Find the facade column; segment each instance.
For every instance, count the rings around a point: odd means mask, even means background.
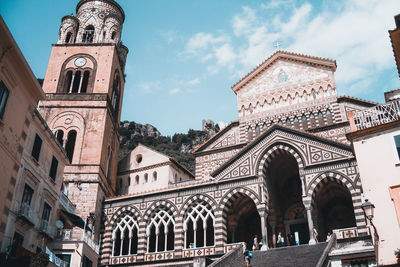
[[[308,206],[305,206],[307,212],[307,216],[309,231],[310,240],[309,241],[309,245],[317,244],[314,238],[314,234],[313,231],[314,227],[313,222],[311,209],[311,205],[306,205]]]
[[[80,77],[80,81],[78,89],[78,93],[81,93],[81,87],[83,79],[83,72],[82,75]]]
[[[75,73],[72,75],[70,87],[69,90],[68,94],[69,93],[73,92],[72,91],[74,81],[75,77]]]
[[[262,241],[263,245],[262,244],[261,250],[265,250],[269,249],[268,245],[268,241],[267,224],[267,217],[268,215],[266,211],[262,211],[264,212],[259,212],[261,221],[262,239]]]

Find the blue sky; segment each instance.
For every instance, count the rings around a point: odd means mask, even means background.
[[[393,16],[400,13],[400,2],[396,0],[327,0],[321,1],[267,0],[168,0],[118,0],[127,15],[121,40],[130,49],[126,69],[127,75],[122,114],[122,119],[151,124],[157,128],[165,135],[171,135],[177,132],[185,132],[189,129],[200,129],[202,119],[211,119],[217,122],[227,123],[237,119],[236,97],[230,87],[244,75],[276,51],[273,43],[280,42],[283,50],[329,58],[337,60],[336,83],[339,95],[349,95],[383,103],[383,92],[400,88],[400,83],[387,30],[395,28]],[[56,42],[61,19],[65,15],[74,13],[78,0],[59,1],[51,0],[28,1],[24,0],[1,0],[0,12],[7,24],[36,76],[44,77],[52,44]]]

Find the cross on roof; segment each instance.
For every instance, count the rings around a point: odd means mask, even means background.
[[[278,49],[276,50],[280,50],[281,43],[277,42],[276,42],[274,46]]]

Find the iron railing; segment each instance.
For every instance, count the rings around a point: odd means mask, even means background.
[[[32,207],[27,203],[23,203],[16,201],[14,204],[14,211],[16,212],[17,216],[21,217],[25,219],[34,225],[35,225],[37,216]]]
[[[50,225],[50,223],[49,222],[45,220],[41,220],[40,223],[39,227],[39,231],[45,234],[51,238],[53,239],[55,235],[55,227]]]

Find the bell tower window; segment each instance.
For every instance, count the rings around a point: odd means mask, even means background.
[[[86,27],[83,34],[82,41],[84,43],[92,43],[94,38],[94,28],[91,24],[90,26]]]
[[[70,32],[68,32],[66,36],[65,43],[70,43],[72,38],[72,33]]]
[[[78,72],[75,72],[73,84],[71,92],[73,93],[77,93],[80,87],[81,81],[81,71],[76,71]]]
[[[74,152],[75,145],[77,134],[78,133],[74,130],[71,130],[68,134],[68,136],[65,148],[66,152],[67,152],[67,156],[71,163],[72,163],[73,156]]]
[[[111,37],[112,40],[114,40],[116,36],[116,32],[114,32],[116,31],[112,32]]]
[[[88,70],[84,71],[82,76],[82,71],[78,70],[76,71],[69,70],[66,74],[65,79],[65,83],[64,92],[73,93],[85,93],[89,90],[88,89],[90,78],[90,71]]]

